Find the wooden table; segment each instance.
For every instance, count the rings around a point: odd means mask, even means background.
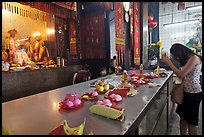
[[[84,134],[87,134],[92,131],[96,135],[116,135],[133,134],[137,132],[137,128],[143,118],[147,112],[151,107],[156,98],[160,93],[163,87],[168,84],[169,80],[173,75],[172,71],[168,71],[168,77],[156,78],[152,80],[162,86],[149,88],[148,84],[142,85],[138,89],[138,94],[132,97],[128,97],[123,99],[123,101],[118,103],[117,106],[125,108],[125,118],[124,122],[108,119],[104,117],[97,115],[93,114],[89,111],[89,107],[94,103],[91,101],[86,101],[82,107],[78,109],[74,110],[59,111],[58,104],[61,100],[62,101],[67,93],[80,93],[81,95],[85,92],[90,92],[94,90],[94,88],[87,86],[93,82],[97,79],[53,90],[26,97],[3,103],[2,104],[2,126],[11,131],[15,134],[22,135],[45,135],[49,133],[52,129],[56,127],[65,119],[67,120],[69,125],[72,127],[80,125],[86,116],[86,123],[85,127]],[[102,78],[112,78],[116,81],[121,81],[121,75],[117,75],[113,74],[113,75]],[[104,99],[104,95],[100,95],[98,99]],[[143,72],[149,72],[148,70]]]

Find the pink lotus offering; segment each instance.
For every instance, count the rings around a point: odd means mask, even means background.
[[[110,107],[112,106],[112,103],[110,101],[109,103],[105,103],[104,105]]]
[[[98,96],[98,92],[97,91],[93,91],[89,93],[87,92],[85,92],[81,97],[82,99],[87,100],[93,100],[97,98]]]
[[[139,78],[135,76],[134,76],[130,78],[132,79],[131,80],[132,82],[138,80]]]
[[[96,104],[99,105],[104,105],[110,107],[112,106],[112,104],[110,100],[108,99],[106,99],[102,101],[97,101]]]
[[[80,99],[76,99],[75,101],[74,99],[74,105],[77,106],[81,104],[81,100]]]
[[[110,98],[115,98],[115,95],[117,94],[112,94],[111,93]]]
[[[109,95],[110,99],[114,101],[117,101],[118,102],[122,100],[122,97],[120,95],[116,94],[113,94]]]
[[[92,96],[94,97],[98,96],[98,92],[94,91],[93,93],[92,91]]]
[[[146,84],[146,82],[140,79],[136,81],[140,84]]]
[[[146,77],[150,76],[150,74],[149,73],[145,73],[145,74],[142,75]]]
[[[102,100],[98,101],[94,104],[99,105],[103,105],[107,107],[113,107],[117,104],[115,102],[111,102],[111,100],[107,99]]]
[[[111,107],[112,105],[111,101],[108,99],[104,99],[106,100],[103,100],[104,105],[107,106]]]
[[[73,107],[74,105],[75,104],[71,101],[66,101],[66,105],[69,107]]]
[[[59,103],[59,107],[65,109],[69,109],[76,108],[83,105],[83,103],[79,97],[81,96],[78,94],[66,94],[65,98],[64,99],[64,100]]]
[[[102,101],[104,102],[102,103],[107,104],[111,102],[109,99],[106,99]]]
[[[97,101],[96,104],[99,105],[103,105],[105,103],[102,101]]]
[[[135,72],[136,71],[131,71],[129,74],[130,77],[134,76]]]

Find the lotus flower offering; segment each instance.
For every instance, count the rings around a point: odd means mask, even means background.
[[[143,77],[146,78],[151,79],[155,78],[159,78],[160,76],[152,72],[150,74],[148,73],[143,74]]]
[[[80,96],[79,94],[66,94],[66,96],[64,100],[59,103],[59,107],[65,109],[69,109],[76,108],[82,106],[83,102],[81,101]]]
[[[139,85],[148,84],[146,83],[151,82],[151,79],[157,78],[161,77],[160,76],[152,72],[151,73],[147,73],[143,74],[142,78],[141,76],[137,77],[139,76],[132,76],[131,78],[131,82],[130,82],[133,86],[135,88],[141,86]]]
[[[111,107],[115,105],[113,101],[112,103],[111,100],[107,99],[103,99],[105,100],[100,100],[95,103],[95,104],[99,105],[103,105],[109,107]]]
[[[146,82],[144,80],[140,79],[136,81],[140,84],[146,84]]]
[[[131,72],[130,70],[129,76],[132,77],[134,76],[136,72],[133,70]]]
[[[122,101],[122,97],[120,95],[116,94],[112,93],[114,94],[107,95],[109,96],[104,96],[105,98],[110,100],[113,101],[118,102]]]
[[[112,89],[114,90],[110,91],[107,93],[109,97],[111,94],[116,94],[121,96],[122,97],[127,97],[128,91],[129,93],[130,88],[118,88],[116,89]]]
[[[97,98],[98,96],[98,92],[96,91],[94,91],[90,93],[84,93],[81,97],[82,99],[87,100],[93,100]]]

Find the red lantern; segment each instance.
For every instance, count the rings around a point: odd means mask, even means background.
[[[154,19],[153,15],[149,15],[148,18],[148,22],[154,21],[152,20]]]
[[[148,27],[151,28],[156,28],[157,26],[157,22],[156,21],[152,21],[148,23]]]

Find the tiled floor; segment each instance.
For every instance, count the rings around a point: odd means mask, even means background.
[[[168,132],[167,135],[180,135],[180,133],[179,128],[180,130],[179,123],[179,116],[175,113],[175,109],[174,108],[170,122],[169,128],[170,127]],[[198,131],[198,135],[202,135],[202,100],[201,102],[199,114],[199,120]]]

